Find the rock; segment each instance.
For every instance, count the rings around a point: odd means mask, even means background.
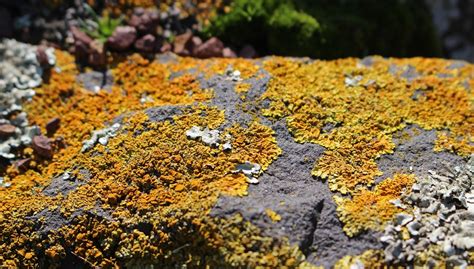
[[[70,32],[71,32],[75,41],[75,42],[79,42],[84,44],[87,46],[94,40],[85,33],[78,28],[74,26],[70,28]]]
[[[222,57],[223,53],[224,45],[218,38],[214,37],[213,37],[208,40],[202,44],[197,47],[194,51],[194,56],[200,58],[201,58]]]
[[[52,47],[48,47],[44,45],[40,45],[39,47],[38,45],[36,56],[37,56],[37,60],[40,65],[43,69],[48,69],[56,64],[56,60],[54,53],[54,49]]]
[[[107,45],[110,49],[118,51],[123,51],[129,48],[134,42],[137,36],[137,32],[135,28],[130,26],[118,26],[114,31],[112,35],[107,40]]]
[[[107,58],[103,43],[97,40],[94,40],[94,41],[90,43],[90,48],[88,58],[88,63],[93,66],[103,66],[107,63]]]
[[[80,61],[87,60],[88,58],[89,50],[89,46],[93,39],[83,32],[78,28],[74,26],[70,28],[70,32],[71,32],[74,39],[74,51],[76,58]]]
[[[203,43],[202,39],[201,38],[197,36],[193,36],[191,39],[191,45],[190,45],[193,51],[195,49]]]
[[[8,124],[3,124],[1,125],[0,126],[0,137],[7,137],[12,135],[15,134],[16,128],[14,125]]]
[[[2,233],[9,236],[0,237],[4,257],[34,268],[47,264],[66,264],[70,258],[61,251],[92,242],[94,250],[77,253],[87,261],[107,266],[111,260],[119,267],[171,267],[189,262],[189,267],[225,267],[229,265],[240,268],[305,268],[313,265],[325,268],[346,268],[339,261],[350,265],[360,259],[358,267],[371,268],[419,265],[442,252],[441,243],[450,242],[455,258],[467,259],[465,248],[472,247],[468,209],[473,200],[471,168],[465,169],[466,158],[447,151],[434,152],[437,130],[418,130],[417,134],[398,134],[412,122],[434,124],[448,130],[459,130],[459,136],[468,138],[471,119],[468,103],[473,93],[454,86],[470,77],[469,72],[456,72],[457,78],[436,78],[436,82],[452,86],[437,88],[432,100],[415,101],[409,98],[416,87],[424,89],[432,84],[437,68],[444,70],[450,61],[425,59],[387,59],[375,56],[372,67],[358,67],[354,58],[331,61],[278,57],[251,60],[241,59],[183,59],[173,54],[161,55],[151,60],[135,54],[123,58],[118,65],[111,65],[113,92],[86,93],[86,85],[80,77],[92,77],[76,69],[72,57],[63,57],[39,96],[30,102],[31,112],[18,123],[6,118],[13,126],[43,121],[48,114],[60,118],[61,132],[68,144],[67,150],[58,150],[60,141],[33,134],[34,153],[29,168],[22,176],[12,168],[4,179],[13,186],[0,190],[8,199],[2,199]],[[405,80],[387,72],[391,63],[414,64],[423,78],[411,85]],[[404,163],[391,162],[395,172],[380,180],[377,175],[387,170],[379,162],[382,157],[397,158],[405,147],[413,153]],[[441,205],[434,214],[424,214],[418,206],[432,200],[423,197],[432,198]],[[422,166],[435,156],[451,168],[453,176],[442,174],[442,165]],[[345,76],[364,76],[355,88],[345,84]],[[102,74],[90,84],[101,89],[107,78]],[[453,203],[456,208],[445,222],[436,213],[442,210],[451,212]],[[51,161],[39,157],[40,150],[55,152]],[[419,185],[412,200],[406,199],[414,182]],[[31,260],[18,258],[23,250],[35,254]],[[9,164],[26,157],[14,156],[0,162]],[[68,90],[64,103],[55,88]],[[446,102],[460,110],[445,114]],[[363,86],[367,79],[375,79],[375,85]],[[56,260],[49,260],[52,252],[59,252]],[[29,157],[32,151],[28,148],[20,153]],[[431,157],[419,162],[418,155]],[[433,249],[431,238],[440,246]],[[24,240],[20,250],[16,240]],[[455,127],[444,124],[449,119]]]
[[[167,42],[166,42],[161,46],[160,51],[160,53],[163,53],[172,51],[173,48],[171,44]]]
[[[54,134],[59,128],[60,126],[60,118],[56,117],[51,119],[46,123],[46,126],[47,134],[50,135]]]
[[[136,14],[132,15],[132,16],[129,22],[129,25],[135,27],[139,33],[144,34],[155,34],[156,28],[158,26],[159,20],[159,15],[157,11],[150,10],[138,15]]]
[[[192,50],[191,44],[193,35],[191,31],[187,31],[186,33],[176,36],[173,43],[173,52],[179,55],[184,56],[188,56],[191,54]]]
[[[51,144],[49,138],[48,138],[44,136],[40,135],[38,136],[34,136],[32,142],[32,146],[35,152],[42,157],[50,159],[53,155],[53,152]]]
[[[253,58],[257,57],[257,53],[255,49],[250,45],[245,45],[239,52],[239,57],[244,58],[250,59]]]
[[[152,35],[150,34],[148,34],[136,40],[134,45],[137,50],[144,52],[153,52],[159,48],[159,45],[156,38]]]
[[[141,21],[141,19],[140,15],[134,14],[130,17],[130,18],[128,22],[128,25],[136,28],[140,25]]]
[[[236,58],[237,56],[237,55],[231,48],[227,47],[225,47],[222,52],[222,56],[226,58]]]
[[[47,54],[46,56],[45,48],[40,46],[41,47],[38,47],[36,56],[39,63],[42,67],[49,66],[48,59]]]
[[[15,167],[21,171],[24,171],[28,169],[29,167],[30,161],[31,163],[31,158],[25,158],[20,160],[15,163]]]

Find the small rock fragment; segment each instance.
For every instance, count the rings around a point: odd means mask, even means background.
[[[46,123],[46,128],[48,136],[49,135],[53,134],[59,129],[60,125],[60,118],[56,117],[51,119]]]
[[[41,156],[47,158],[52,158],[53,154],[53,152],[50,141],[47,137],[40,135],[36,136],[34,136],[32,142],[32,146],[36,153]]]
[[[15,134],[16,130],[16,127],[14,125],[8,124],[4,124],[0,125],[0,137],[7,137],[12,135]]]
[[[129,48],[134,42],[136,38],[137,34],[137,33],[135,28],[130,26],[118,26],[114,31],[112,35],[107,40],[107,46],[112,49],[115,50],[119,51],[123,51]]]
[[[146,35],[136,40],[134,45],[137,50],[145,52],[154,52],[159,46],[159,44],[157,44],[157,40],[153,35],[149,34]]]
[[[227,47],[225,47],[222,52],[222,56],[226,58],[236,58],[237,56],[237,55],[231,48]]]
[[[194,51],[194,56],[200,58],[201,58],[222,57],[223,53],[224,45],[218,38],[214,37],[213,37],[208,40],[202,44],[197,47]]]
[[[191,40],[193,36],[191,31],[187,31],[186,33],[176,36],[174,40],[173,47],[173,52],[179,55],[184,56],[188,56],[190,55],[192,50],[191,45]]]
[[[20,160],[15,163],[15,167],[20,170],[23,171],[27,170],[31,161],[31,158],[25,158]]]
[[[107,59],[103,43],[102,43],[97,40],[95,40],[89,44],[89,48],[88,63],[93,66],[104,66],[106,63]]]

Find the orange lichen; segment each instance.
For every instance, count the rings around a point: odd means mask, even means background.
[[[273,222],[277,222],[281,220],[281,216],[274,211],[270,209],[266,209],[265,212],[267,215],[272,221]]]
[[[240,219],[228,229],[217,227],[217,223],[227,221],[210,218],[208,214],[219,195],[246,195],[248,183],[245,175],[234,172],[237,164],[246,162],[259,163],[263,170],[281,153],[271,129],[254,120],[247,128],[235,124],[223,131],[222,136],[230,134],[232,138],[232,150],[228,152],[185,137],[186,131],[195,126],[217,129],[224,121],[224,111],[204,105],[194,105],[184,109],[180,114],[161,122],[152,122],[143,111],[148,108],[166,105],[189,105],[212,98],[212,91],[200,88],[195,76],[186,73],[189,63],[181,61],[165,64],[150,62],[135,54],[125,59],[112,70],[115,82],[109,91],[105,90],[95,93],[86,90],[76,79],[78,72],[70,54],[57,51],[58,64],[26,109],[31,123],[44,128],[50,118],[59,117],[62,125],[52,138],[64,140],[66,148],[55,148],[54,158],[50,160],[41,159],[28,147],[23,156],[32,158],[29,170],[24,174],[10,166],[7,176],[13,187],[0,189],[3,204],[0,219],[2,255],[0,262],[14,266],[44,263],[53,265],[69,253],[91,266],[110,267],[118,264],[141,266],[140,262],[154,264],[188,263],[186,255],[169,254],[186,246],[190,238],[200,238],[191,244],[207,243],[208,247],[195,247],[198,254],[189,263],[199,265],[202,255],[209,255],[222,264],[252,264],[270,266],[288,262],[288,267],[297,267],[301,262],[302,256],[289,248],[288,244],[274,239],[259,236],[256,228]],[[97,145],[91,150],[81,153],[82,141],[89,138],[93,130],[101,129],[109,122],[120,117],[122,122],[122,131],[108,142],[107,146]],[[68,187],[69,191],[49,196],[41,191],[55,177],[61,177],[66,170],[79,184]],[[222,64],[215,64],[214,70],[227,68],[230,63],[240,67],[251,66],[244,74],[253,75],[256,69],[252,62],[227,61]],[[63,223],[43,231],[49,235],[45,237],[33,228],[46,224],[53,219],[71,219],[70,224]],[[261,249],[250,251],[251,255],[236,255],[245,244],[258,244]],[[133,228],[141,223],[150,227],[153,236]],[[244,245],[236,236],[243,230],[250,234]],[[182,75],[169,79],[173,70],[185,71]],[[108,215],[125,222],[119,224],[108,219]],[[20,241],[8,241],[9,236],[24,238]],[[30,217],[41,212],[44,216],[35,220]],[[219,232],[209,234],[208,231],[219,228]],[[226,248],[230,253],[218,253]],[[214,241],[218,235],[224,240]],[[112,246],[118,251],[110,252]],[[79,212],[90,212],[75,216]],[[187,249],[183,253],[193,253]]]
[[[54,159],[36,166],[37,172],[29,171],[24,174],[14,175],[12,188],[2,189],[4,206],[0,220],[2,231],[2,246],[10,251],[3,252],[1,262],[7,264],[36,264],[46,258],[49,264],[61,259],[66,249],[89,265],[104,267],[112,266],[122,259],[128,260],[127,265],[140,265],[140,261],[155,264],[185,261],[185,257],[168,256],[177,244],[185,244],[190,237],[202,236],[193,243],[204,241],[211,242],[219,233],[211,235],[207,234],[217,220],[208,217],[208,213],[219,195],[246,195],[248,185],[246,176],[234,172],[236,165],[247,161],[260,164],[263,170],[281,153],[271,130],[254,120],[247,129],[236,124],[224,130],[222,135],[229,134],[233,137],[231,152],[225,152],[220,148],[212,148],[201,142],[186,138],[186,131],[195,126],[218,128],[224,121],[224,112],[202,105],[185,108],[182,113],[162,122],[152,122],[142,110],[149,107],[170,104],[189,104],[195,101],[205,101],[211,96],[209,91],[200,89],[193,76],[183,75],[168,81],[170,66],[147,61],[137,56],[132,56],[114,69],[115,84],[110,92],[104,91],[94,94],[83,89],[75,80],[76,70],[70,66],[70,57],[66,54],[58,52],[59,72],[53,71],[50,80],[38,91],[38,95],[28,107],[32,122],[44,126],[46,121],[53,116],[59,116],[63,124],[54,137],[64,137],[68,147],[56,153]],[[240,220],[241,224],[234,224],[236,231],[247,228],[252,234],[246,244],[265,244],[251,256],[239,257],[228,254],[215,257],[225,264],[232,263],[274,265],[293,258],[292,268],[300,263],[294,251],[287,251],[285,244],[281,245],[273,239],[258,236],[253,227]],[[107,146],[98,145],[92,150],[81,154],[82,141],[90,136],[91,131],[103,127],[105,123],[125,113],[122,133],[109,140]],[[46,231],[49,235],[48,240],[33,231],[32,221],[27,221],[25,217],[45,210],[58,218],[72,218],[75,212],[86,211],[93,215],[80,215],[70,224]],[[67,169],[72,177],[84,182],[65,194],[58,193],[54,198],[41,193],[41,189],[55,176],[61,175]],[[227,239],[203,249],[190,264],[200,261],[201,254],[209,255],[227,244],[232,251],[243,244],[239,241],[231,242]],[[6,241],[6,235],[16,235],[12,228],[16,226],[35,235],[24,239],[25,245]],[[137,230],[126,232],[129,228],[144,222],[150,226],[156,238]],[[106,212],[116,219],[127,220],[121,224],[104,221],[100,216]],[[190,236],[177,240],[174,229]],[[152,98],[149,103],[139,102],[144,94]],[[99,237],[109,242],[104,245],[95,245]],[[117,252],[109,252],[110,244],[117,244]],[[23,254],[13,251],[22,247],[26,248]],[[49,219],[41,218],[39,222],[48,223]],[[219,235],[224,236],[230,231],[224,230]],[[207,231],[202,235],[196,234],[196,231]],[[256,255],[264,255],[258,259],[251,258]],[[26,254],[29,262],[23,262]],[[82,173],[87,170],[87,179]],[[277,255],[271,251],[281,251]]]
[[[270,106],[262,110],[263,114],[270,117],[279,118],[285,117],[290,131],[297,142],[311,142],[324,146],[326,150],[313,168],[313,175],[328,180],[330,189],[345,194],[360,195],[360,190],[365,194],[372,193],[366,189],[373,185],[375,177],[382,174],[377,167],[376,161],[381,155],[392,153],[395,146],[392,141],[392,134],[410,124],[416,124],[425,129],[436,129],[441,131],[434,150],[449,150],[466,157],[474,152],[474,111],[472,107],[472,95],[465,87],[465,81],[472,81],[474,74],[474,66],[468,64],[460,68],[450,68],[451,62],[437,59],[394,59],[386,60],[375,56],[372,60],[372,67],[363,66],[357,59],[346,59],[331,61],[315,61],[307,63],[301,61],[281,58],[272,58],[265,61],[264,67],[272,76],[267,90],[260,100],[270,100]]]
[[[235,91],[240,94],[242,94],[246,93],[250,90],[251,84],[247,83],[238,83],[235,87]]]
[[[30,122],[44,127],[50,118],[59,117],[62,125],[51,139],[63,139],[65,147],[55,142],[53,159],[49,160],[38,157],[31,148],[24,149],[22,157],[31,157],[30,170],[23,172],[11,166],[5,177],[13,187],[0,189],[0,246],[3,250],[0,263],[11,267],[43,265],[53,267],[70,254],[92,267],[145,267],[152,264],[172,267],[185,264],[190,267],[257,267],[304,268],[303,257],[296,247],[290,247],[288,241],[261,236],[258,229],[238,215],[228,219],[213,218],[209,213],[220,195],[242,196],[247,194],[247,176],[235,171],[237,165],[245,162],[258,163],[264,171],[281,153],[272,130],[259,122],[259,114],[247,103],[239,104],[239,108],[253,116],[254,120],[246,126],[235,124],[225,128],[224,112],[206,103],[212,96],[212,89],[200,89],[198,76],[226,75],[227,70],[239,70],[243,81],[235,84],[237,92],[246,93],[248,79],[258,78],[263,74],[256,60],[229,59],[199,60],[184,57],[168,63],[151,62],[136,55],[126,58],[113,68],[114,84],[109,91],[89,92],[76,81],[77,70],[72,57],[66,53],[57,52],[59,70],[53,69],[49,78],[26,108]],[[472,86],[473,65],[451,70],[445,61],[420,59],[392,60],[374,59],[373,68],[361,67],[356,58],[326,62],[306,62],[271,57],[263,64],[273,77],[260,101],[270,99],[270,106],[262,111],[267,116],[278,118],[286,117],[288,127],[296,141],[317,143],[327,148],[314,166],[313,175],[328,179],[331,190],[350,195],[346,199],[336,195],[337,211],[349,236],[369,228],[378,230],[400,210],[389,202],[411,188],[413,175],[395,175],[370,189],[376,176],[381,175],[376,163],[377,158],[394,150],[392,135],[411,123],[439,131],[435,150],[450,150],[464,156],[472,153],[473,121],[471,104],[472,96],[464,87],[465,80]],[[224,151],[222,145],[213,148],[199,140],[187,139],[186,132],[194,126],[220,130],[223,142],[230,134],[232,149]],[[90,137],[92,131],[103,128],[114,121],[121,121],[121,130],[104,145],[99,144],[87,151],[81,152],[82,142]],[[53,179],[62,175],[67,170],[75,181],[67,187],[67,191],[47,195],[42,191]],[[164,106],[173,104],[181,112],[154,123],[143,110]],[[399,77],[411,69],[406,66],[412,64],[420,75],[411,81]],[[267,209],[268,218],[279,221],[279,215]],[[437,77],[438,73],[446,73],[452,77]],[[399,68],[392,73],[391,62]],[[57,226],[47,226],[56,220]]]
[[[362,254],[355,256],[345,256],[335,263],[334,268],[348,269],[353,268],[386,268],[384,261],[383,251],[379,250],[365,250]]]
[[[349,236],[353,236],[367,229],[377,230],[381,230],[386,222],[392,220],[395,214],[403,211],[390,202],[400,198],[402,194],[411,190],[411,187],[415,181],[415,177],[412,175],[397,174],[391,179],[387,179],[376,185],[373,191],[364,189],[355,194],[352,198],[345,198],[338,196],[334,196],[334,200],[338,206],[337,210],[340,220],[345,223],[343,229]]]
[[[254,60],[247,60],[227,58],[223,58],[216,61],[213,59],[201,60],[193,58],[188,57],[178,58],[179,65],[172,66],[171,69],[174,72],[186,70],[196,69],[200,71],[207,78],[217,75],[225,75],[227,70],[230,68],[233,68],[230,70],[238,70],[242,79],[247,79],[258,76],[259,67]]]

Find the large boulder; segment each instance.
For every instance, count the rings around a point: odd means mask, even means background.
[[[341,59],[333,61],[275,57],[260,59],[182,59],[173,54],[159,55],[153,62],[134,54],[113,67],[113,85],[104,90],[99,86],[92,92],[84,88],[94,76],[81,74],[73,66],[74,58],[60,50],[57,54],[59,64],[24,109],[30,123],[49,130],[52,118],[61,123],[45,136],[35,136],[32,146],[27,144],[12,163],[1,170],[0,193],[0,263],[8,267],[68,268],[72,267],[167,268],[181,267],[246,268],[332,268],[378,268],[386,266],[414,266],[441,267],[472,265],[472,224],[474,206],[473,179],[474,166],[472,94],[474,65],[439,59],[388,59],[377,57]],[[4,134],[13,132],[6,126]]]

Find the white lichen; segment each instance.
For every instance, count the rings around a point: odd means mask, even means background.
[[[412,192],[401,198],[404,206],[413,208],[413,214],[409,215],[404,213],[397,215],[393,223],[387,226],[383,235],[379,240],[385,244],[385,258],[387,262],[400,263],[410,262],[422,252],[427,250],[432,246],[442,246],[444,257],[437,256],[430,252],[426,252],[429,256],[427,267],[437,266],[438,261],[445,259],[449,267],[459,266],[460,268],[467,266],[468,251],[472,251],[474,246],[474,157],[472,155],[467,165],[462,167],[447,168],[445,172],[440,174],[431,171],[428,176],[418,179],[412,188]],[[409,238],[403,236],[403,226],[408,230]]]
[[[0,177],[0,187],[4,187],[7,188],[11,186],[11,183],[9,182],[4,182],[4,178],[2,177]]]
[[[0,44],[0,125],[12,125],[16,127],[14,133],[0,137],[0,157],[8,159],[12,159],[16,158],[16,151],[19,147],[28,145],[32,142],[32,137],[39,134],[39,128],[36,126],[29,126],[26,113],[22,111],[22,105],[26,100],[30,100],[35,94],[34,88],[40,86],[42,82],[42,75],[43,71],[37,59],[37,47],[31,45],[18,42],[14,40],[4,39]],[[55,64],[54,49],[50,48],[44,50],[49,64]]]
[[[226,75],[228,80],[230,80],[234,82],[237,82],[242,81],[241,74],[242,73],[238,70],[235,70],[231,67],[229,66],[226,70]]]
[[[261,166],[259,164],[253,163],[246,161],[245,163],[237,164],[235,168],[234,173],[237,173],[242,172],[247,178],[247,182],[253,184],[258,184],[259,182],[256,176],[258,176],[261,170]]]
[[[357,75],[353,77],[351,76],[346,76],[344,81],[346,86],[349,87],[354,87],[358,86],[359,82],[363,79],[363,77],[359,75]]]
[[[223,143],[222,148],[224,151],[228,151],[232,149],[231,141],[232,137],[228,134],[225,135],[225,139],[224,142],[221,138],[222,135],[220,131],[216,129],[202,128],[198,126],[192,126],[186,133],[187,138],[195,140],[200,140],[205,144],[212,147],[219,147],[220,144]]]
[[[91,149],[98,143],[99,143],[104,146],[106,146],[107,145],[110,138],[115,136],[120,128],[122,126],[118,123],[116,123],[111,126],[103,129],[97,130],[92,132],[91,138],[83,142],[83,146],[81,150],[81,152],[85,152]]]

